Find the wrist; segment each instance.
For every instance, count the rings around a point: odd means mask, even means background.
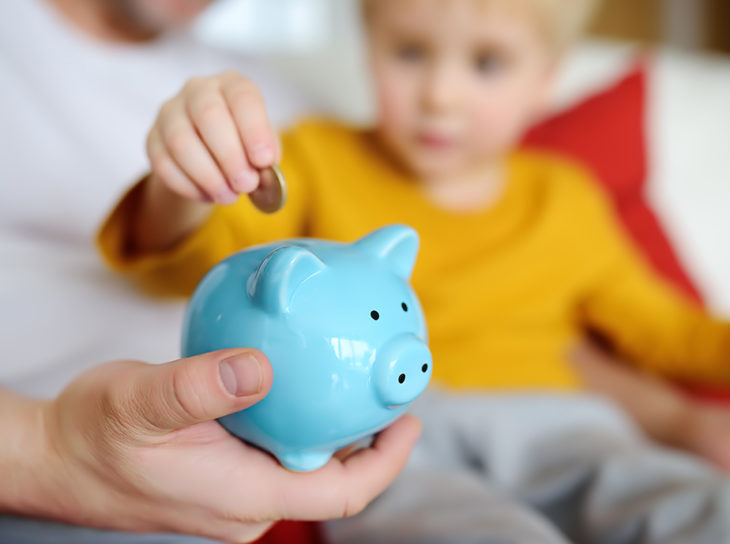
[[[150,173],[143,182],[143,203],[153,212],[160,213],[160,210],[165,210],[178,217],[181,223],[194,223],[202,221],[206,218],[214,206],[213,202],[206,201],[192,200],[181,195],[172,190],[154,173]]]
[[[208,202],[202,202],[190,200],[172,191],[153,173],[141,182],[137,211],[132,232],[132,246],[137,252],[156,251],[163,251],[172,247],[198,228],[206,221],[213,208],[213,204]]]
[[[29,398],[3,391],[0,403],[0,427],[4,434],[0,451],[0,480],[4,483],[0,487],[0,511],[26,515],[32,515],[45,517],[52,516],[54,511],[52,494],[49,493],[58,475],[48,439],[45,413],[49,401]]]

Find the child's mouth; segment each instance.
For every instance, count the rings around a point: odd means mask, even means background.
[[[420,145],[429,149],[442,151],[450,149],[455,146],[455,139],[441,134],[431,133],[424,133],[426,132],[417,134],[417,140]]]

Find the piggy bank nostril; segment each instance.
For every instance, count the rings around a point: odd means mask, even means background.
[[[402,408],[413,401],[425,390],[431,376],[433,368],[433,360],[428,348],[421,338],[411,333],[405,333],[388,340],[378,352],[373,367],[375,373],[373,383],[378,399],[389,409]]]

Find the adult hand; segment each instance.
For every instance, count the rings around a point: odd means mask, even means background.
[[[380,434],[371,447],[344,457],[335,457],[319,470],[309,473],[294,473],[282,468],[272,456],[230,435],[215,419],[255,404],[268,393],[272,379],[272,368],[264,355],[252,349],[230,349],[155,366],[128,360],[99,365],[77,378],[53,401],[31,401],[0,390],[0,405],[12,406],[10,423],[0,415],[0,431],[15,438],[0,448],[0,473],[5,491],[0,491],[0,508],[75,524],[120,530],[177,532],[236,542],[253,541],[278,519],[322,520],[352,515],[360,511],[392,481],[404,465],[421,429],[417,420],[406,415]]]

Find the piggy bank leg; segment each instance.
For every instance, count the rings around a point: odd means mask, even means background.
[[[299,472],[313,471],[321,467],[327,463],[334,453],[334,450],[311,450],[283,453],[281,454],[277,453],[275,454],[280,463],[289,470]]]

